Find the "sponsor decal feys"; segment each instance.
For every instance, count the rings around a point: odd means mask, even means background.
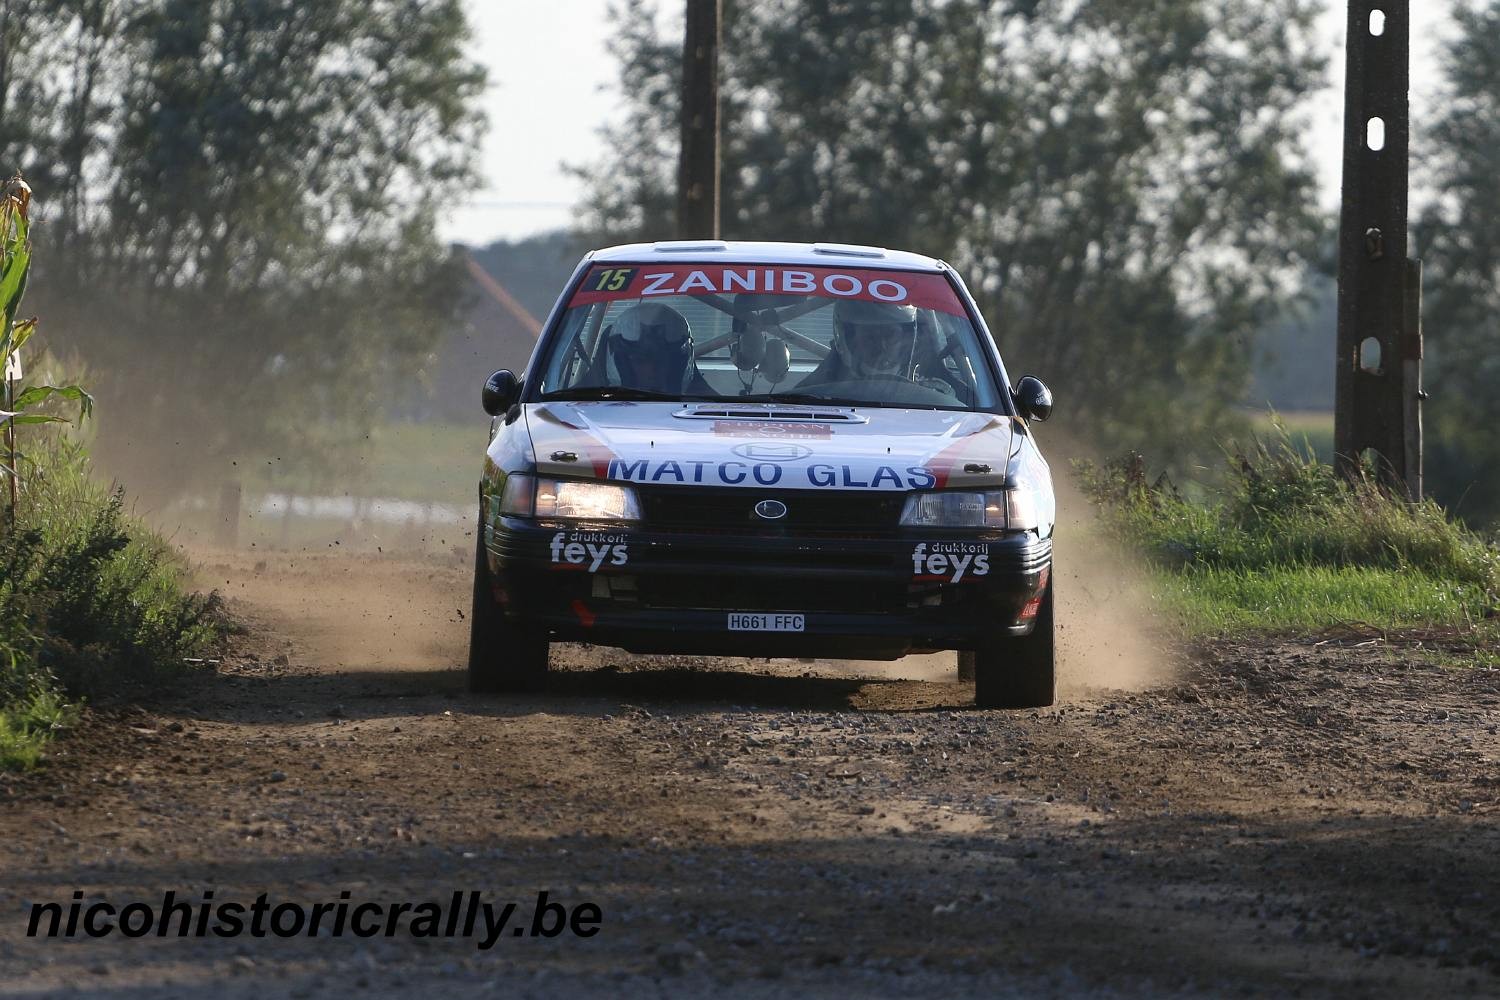
[[[955,542],[916,543],[912,554],[913,576],[919,580],[941,580],[946,582],[957,583],[965,579],[986,576],[989,571],[988,546],[982,543]]]
[[[571,531],[557,531],[549,541],[551,562],[561,569],[585,570],[590,573],[597,573],[603,566],[619,567],[627,564],[629,555],[627,539],[625,535],[596,532]]]

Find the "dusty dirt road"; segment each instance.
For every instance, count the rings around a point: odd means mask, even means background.
[[[975,712],[944,658],[879,666],[649,659],[567,647],[546,694],[474,699],[463,692],[468,576],[464,564],[324,555],[210,556],[202,580],[223,590],[250,629],[224,663],[143,708],[96,709],[37,774],[0,778],[0,995],[29,996],[76,990],[119,997],[229,995],[562,994],[776,996],[1492,995],[1500,991],[1499,672],[1431,666],[1420,653],[1325,641],[1196,649],[1181,673],[1117,690],[1071,674],[1063,705],[1045,712]],[[597,903],[603,926],[593,938],[503,938],[486,952],[465,938],[26,939],[30,901],[157,901],[167,889],[193,899],[212,887],[219,901],[377,900],[447,900],[456,889],[527,902],[541,889],[565,904]]]

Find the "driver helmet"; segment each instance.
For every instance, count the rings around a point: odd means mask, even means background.
[[[851,374],[856,378],[880,375],[910,376],[916,346],[917,311],[913,306],[859,300],[845,299],[837,302],[834,311],[835,334],[833,347]]]
[[[613,384],[663,392],[678,392],[686,389],[693,375],[691,330],[687,320],[673,308],[659,303],[646,303],[627,307],[613,322],[607,337],[608,373]]]

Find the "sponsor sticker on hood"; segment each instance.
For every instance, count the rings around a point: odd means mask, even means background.
[[[757,488],[917,491],[959,485],[998,485],[1004,482],[1013,429],[1008,419],[985,413],[882,408],[861,410],[857,421],[806,424],[793,420],[717,420],[698,417],[693,407],[667,403],[576,402],[533,404],[526,408],[540,473],[629,483]],[[759,433],[765,427],[795,428],[796,434]],[[743,433],[731,432],[725,424],[746,424]]]

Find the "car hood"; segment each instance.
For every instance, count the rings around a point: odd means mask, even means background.
[[[939,410],[766,404],[588,401],[527,404],[524,414],[540,473],[633,482],[755,488],[908,490],[970,485],[995,487],[1004,483],[1013,443],[1013,418],[1004,415]]]

